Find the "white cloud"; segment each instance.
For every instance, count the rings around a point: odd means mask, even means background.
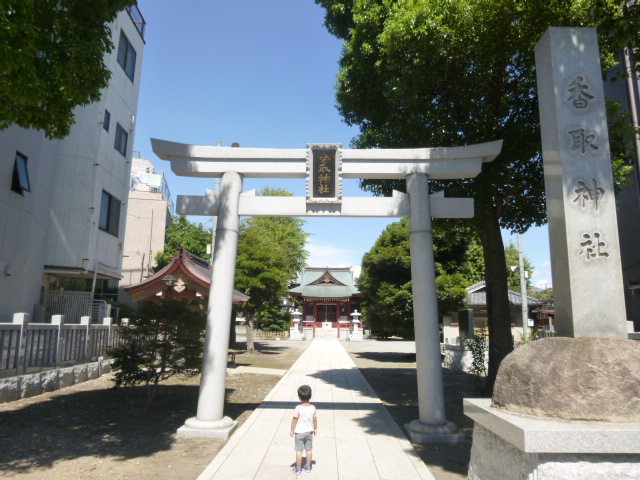
[[[531,277],[531,284],[539,288],[546,288],[551,287],[551,281],[548,279],[551,278],[551,263],[549,260],[545,260],[537,265]],[[541,285],[547,285],[542,287]]]
[[[551,288],[552,286],[550,281],[546,279],[541,279],[536,282],[535,287],[539,289],[544,289]]]
[[[309,252],[309,256],[307,260],[307,266],[312,267],[357,267],[359,276],[360,262],[360,253],[331,245],[325,245],[311,242],[306,244],[306,248]]]

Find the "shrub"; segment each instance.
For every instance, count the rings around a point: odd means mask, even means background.
[[[114,359],[113,366],[116,370],[114,381],[115,387],[132,386],[143,383],[147,386],[147,404],[152,403],[159,381],[169,375],[179,373],[197,373],[201,370],[205,324],[206,320],[204,315],[194,311],[186,304],[177,300],[172,300],[162,303],[145,303],[139,310],[140,318],[134,321],[127,327],[121,327],[121,342],[119,346],[108,351]]]

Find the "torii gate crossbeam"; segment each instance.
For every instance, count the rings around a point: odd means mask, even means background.
[[[237,423],[223,415],[229,330],[240,215],[289,216],[351,216],[410,217],[410,242],[419,408],[419,418],[407,426],[413,443],[459,442],[464,438],[453,423],[446,421],[441,363],[431,220],[432,216],[461,218],[473,216],[473,200],[446,198],[428,193],[428,179],[455,179],[475,177],[481,170],[482,164],[493,160],[500,153],[502,141],[463,147],[377,150],[342,150],[339,144],[310,144],[307,149],[250,149],[191,145],[152,139],[153,151],[162,159],[170,161],[172,169],[177,175],[223,179],[221,193],[208,192],[206,196],[178,196],[178,213],[190,215],[218,215],[202,375],[197,414],[177,431],[184,436],[227,438]],[[342,178],[381,179],[407,179],[407,195],[396,192],[392,198],[342,198]],[[263,178],[307,178],[307,197],[256,197],[254,192],[241,193],[244,177]]]

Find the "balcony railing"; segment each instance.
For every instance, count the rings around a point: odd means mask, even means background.
[[[169,210],[172,216],[175,214],[175,205],[168,186],[164,172],[147,173],[142,173],[140,177],[137,172],[133,172],[130,181],[130,191],[137,191],[155,193],[161,193],[163,199],[167,201]]]
[[[143,40],[144,42],[144,37],[146,22],[139,9],[137,5],[133,5],[125,8],[127,11]]]

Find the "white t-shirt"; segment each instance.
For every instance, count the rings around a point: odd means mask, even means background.
[[[297,405],[294,411],[293,417],[298,419],[295,429],[295,433],[305,433],[314,431],[314,419],[317,415],[315,406],[307,403],[308,404],[301,404]]]

